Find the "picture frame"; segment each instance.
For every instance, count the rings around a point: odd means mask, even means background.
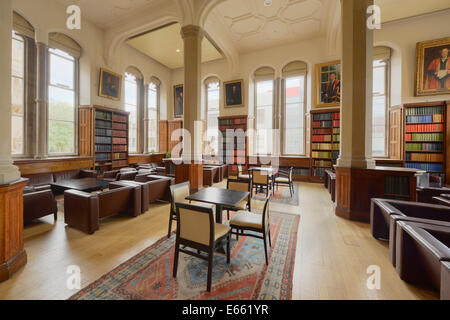
[[[225,107],[231,108],[232,107],[236,108],[237,107],[242,107],[244,104],[244,82],[243,78],[238,80],[234,80],[225,82],[223,84],[224,103]]]
[[[341,61],[339,60],[317,64],[315,67],[315,107],[333,107],[340,106],[341,96]]]
[[[450,37],[421,42],[418,42],[416,46],[416,61],[415,84],[415,96],[422,96],[435,95],[450,94],[450,61],[449,57],[450,43]]]
[[[174,117],[176,118],[180,118],[184,117],[184,86],[185,85],[181,84],[179,85],[175,85],[174,88]]]
[[[121,101],[122,79],[122,75],[100,67],[99,84],[99,96],[105,98],[117,101]]]

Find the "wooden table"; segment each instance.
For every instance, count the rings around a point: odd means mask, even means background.
[[[87,192],[92,192],[96,191],[103,190],[109,187],[109,182],[104,180],[93,178],[81,178],[83,179],[78,179],[64,180],[57,182],[51,184],[52,191],[55,193],[62,193],[66,190],[70,190],[70,189]]]
[[[222,211],[224,206],[229,207],[235,207],[241,202],[249,196],[249,192],[238,191],[218,188],[208,188],[200,191],[185,198],[191,201],[195,201],[212,204],[216,205],[216,223],[222,223]]]

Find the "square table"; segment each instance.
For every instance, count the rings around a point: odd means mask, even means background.
[[[71,189],[90,193],[91,192],[102,190],[109,188],[109,182],[104,180],[93,178],[83,178],[81,179],[77,179],[63,180],[51,184],[52,191],[55,193],[62,193],[66,190],[70,190]]]
[[[222,210],[224,206],[229,207],[235,207],[241,202],[249,196],[249,192],[238,191],[219,188],[207,188],[200,191],[185,198],[188,200],[202,202],[216,205],[216,223],[222,223]]]

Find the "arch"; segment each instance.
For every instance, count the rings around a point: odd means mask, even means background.
[[[59,32],[49,32],[49,47],[56,49],[61,50],[69,54],[75,58],[80,58],[82,53],[82,48],[77,41],[76,41],[71,37],[63,33]]]
[[[128,73],[133,75],[138,79],[144,80],[144,76],[142,72],[140,71],[138,67],[134,66],[129,66],[125,69],[125,73]]]
[[[20,14],[15,11],[13,11],[13,30],[20,35],[23,36],[34,39],[35,35],[35,29],[31,23],[25,18]]]
[[[281,73],[283,78],[284,78],[289,75],[296,74],[307,74],[309,65],[305,62],[300,60],[295,60],[285,64],[281,69]]]
[[[276,68],[272,66],[266,65],[265,66],[261,66],[257,68],[252,72],[252,76],[253,78],[258,80],[265,79],[275,79],[276,72]]]

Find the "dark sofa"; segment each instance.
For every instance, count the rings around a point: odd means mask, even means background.
[[[24,190],[23,199],[23,217],[24,223],[29,223],[36,219],[52,214],[54,215],[54,220],[57,221],[57,203],[51,190],[50,189],[44,190],[37,190],[32,188],[34,187],[30,187],[26,190]]]

